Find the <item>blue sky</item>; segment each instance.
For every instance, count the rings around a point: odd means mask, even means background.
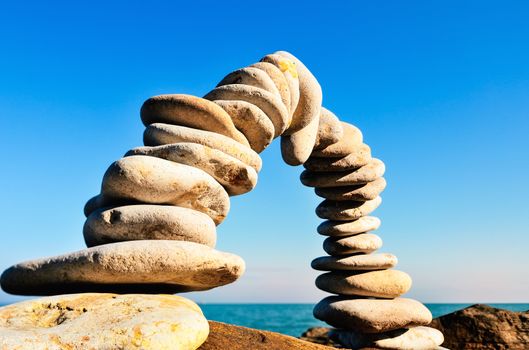
[[[147,97],[162,93],[205,94],[226,74],[276,50],[288,50],[303,60],[322,84],[325,105],[342,119],[360,127],[374,154],[386,163],[388,186],[377,214],[383,222],[378,232],[385,242],[382,251],[395,253],[399,258],[399,268],[411,274],[415,283],[409,295],[426,302],[529,302],[529,203],[529,151],[529,4],[524,1],[388,1],[262,2],[136,2],[29,2],[4,3],[0,16],[0,117],[2,122],[0,187],[1,239],[0,268],[28,259],[82,249],[83,205],[87,199],[98,192],[102,176],[109,164],[143,141],[138,109]],[[323,254],[314,208],[320,202],[311,189],[302,187],[298,179],[301,169],[282,164],[277,141],[262,154],[264,165],[257,188],[251,193],[233,199],[229,217],[218,229],[218,249],[240,254],[247,262],[247,273],[237,283],[208,292],[189,294],[194,300],[205,302],[314,302],[324,295],[312,284],[317,273],[310,269],[310,260]],[[15,299],[0,293],[0,302]]]

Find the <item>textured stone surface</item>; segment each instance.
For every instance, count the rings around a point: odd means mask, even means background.
[[[230,207],[229,196],[221,185],[207,173],[199,169],[189,166],[154,157],[137,155],[123,158],[113,163],[106,172],[102,180],[101,192],[104,197],[111,199],[117,199],[132,200],[152,204],[169,204],[193,209],[204,213],[211,217],[217,224],[221,223],[226,217]]]
[[[245,68],[238,69],[230,73],[223,78],[217,85],[217,87],[220,86],[234,84],[241,84],[248,85],[263,89],[281,98],[281,96],[276,86],[269,75],[262,70],[255,67],[243,67]]]
[[[176,240],[194,242],[214,247],[216,242],[216,229],[215,224],[211,218],[205,214],[191,209],[173,206],[151,205],[131,205],[97,210],[88,217],[84,225],[83,232],[87,246],[92,246],[122,241],[137,240]]]
[[[187,165],[201,170],[207,173],[223,186],[230,195],[237,195],[246,193],[252,190],[255,186],[257,182],[257,172],[253,168],[239,160],[221,151],[196,143],[177,143],[152,147],[138,147],[127,152],[125,156],[138,155],[150,156],[164,159],[181,164]]]
[[[375,230],[380,226],[381,222],[379,218],[371,216],[365,216],[353,221],[325,221],[320,224],[317,228],[318,233],[322,235],[329,236],[348,236],[356,234],[370,231]]]
[[[295,63],[291,60],[285,57],[281,56],[277,54],[269,54],[262,58],[261,62],[269,63],[277,67],[282,73],[287,83],[290,95],[290,103],[289,114],[292,116],[296,109],[300,98],[299,83],[298,74]]]
[[[289,165],[295,166],[303,164],[309,157],[315,143],[318,130],[319,120],[319,115],[303,128],[288,135],[281,136],[281,152],[283,160]]]
[[[284,74],[279,68],[272,64],[268,62],[258,62],[249,66],[254,67],[262,70],[267,73],[274,83],[281,97],[282,102],[286,107],[290,115],[292,115],[291,106],[291,96],[288,83]],[[298,99],[299,97],[299,90],[298,92]]]
[[[358,253],[370,253],[378,249],[382,246],[382,239],[378,235],[370,233],[364,233],[356,235],[343,237],[329,237],[323,241],[323,248],[329,255],[348,255]]]
[[[385,171],[384,163],[378,159],[372,158],[369,163],[355,170],[340,172],[314,172],[306,170],[302,172],[300,177],[301,181],[305,186],[314,187],[335,187],[356,185],[363,184],[373,181],[383,176]]]
[[[154,350],[171,349],[194,350],[206,340],[209,330],[209,326],[199,307],[192,301],[178,296],[162,295],[143,295],[139,294],[125,295],[88,293],[84,294],[63,295],[26,301],[0,308],[0,345],[7,350],[60,350],[89,349],[135,349]]]
[[[358,146],[362,144],[363,138],[361,131],[356,127],[350,124],[345,122],[341,122],[343,130],[343,135],[339,141],[326,147],[322,149],[316,150],[313,151],[311,157],[323,157],[325,158],[330,157],[332,158],[337,157],[343,157],[355,152]]]
[[[183,142],[188,142],[201,144],[221,151],[238,159],[254,168],[257,172],[261,170],[262,162],[258,154],[249,147],[247,147],[223,135],[212,132],[185,127],[159,123],[155,123],[147,127],[144,133],[144,144],[147,146],[155,146]]]
[[[376,197],[375,199],[363,202],[359,201],[337,201],[325,200],[317,206],[316,211],[317,216],[323,219],[326,219],[340,221],[349,221],[359,219],[360,217],[368,215],[374,211],[382,202],[381,197]]]
[[[412,285],[412,281],[409,275],[401,271],[395,270],[381,270],[379,271],[355,272],[334,271],[322,274],[317,277],[316,282],[316,286],[320,289],[333,294],[382,298],[395,298],[409,291]]]
[[[386,186],[386,180],[382,177],[365,184],[350,186],[326,188],[315,188],[315,193],[322,198],[339,201],[349,200],[358,201],[365,201],[372,200],[379,196]]]
[[[417,326],[424,326],[430,323],[432,319],[430,311],[423,305],[419,302],[411,299],[403,298],[398,298],[390,300],[382,299],[352,299],[348,297],[342,297],[332,296],[324,299],[317,304],[314,309],[314,316],[336,328],[353,329],[360,332],[372,333],[376,333]]]
[[[345,271],[368,270],[379,270],[391,268],[397,265],[398,260],[395,255],[386,253],[377,253],[375,254],[359,254],[344,256],[325,256],[314,259],[311,264],[313,269],[324,271],[341,270]]]
[[[170,94],[168,95],[161,95],[152,97],[145,101],[140,112],[142,121],[146,126],[155,123],[164,123],[185,126],[218,133],[233,139],[244,145],[249,146],[248,142],[244,135],[236,129],[230,117],[224,110],[214,103],[206,99],[194,96],[181,94]]]
[[[120,293],[124,292],[163,293],[169,294],[188,291],[206,290],[233,282],[243,273],[245,268],[244,261],[236,255],[221,252],[200,244],[190,242],[161,240],[141,240],[108,244],[58,256],[29,261],[12,266],[1,275],[1,287],[8,293],[24,295],[47,295],[82,292],[109,292]]]
[[[332,112],[325,108],[321,107],[318,130],[314,147],[315,151],[321,149],[333,144],[337,143],[343,136],[343,128],[339,120]]]
[[[304,167],[308,170],[316,172],[340,172],[358,169],[359,168],[369,163],[372,158],[371,155],[371,151],[369,146],[365,144],[358,144],[353,152],[343,157],[331,157],[325,158],[312,156],[304,163]]]

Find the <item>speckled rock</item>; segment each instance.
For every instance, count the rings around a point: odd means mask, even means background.
[[[391,268],[397,265],[398,260],[395,255],[386,253],[377,253],[373,254],[359,254],[344,256],[325,256],[314,259],[311,264],[312,268],[316,270],[327,271],[335,271],[333,270],[344,271],[381,270]]]
[[[249,146],[248,142],[244,135],[236,129],[229,115],[221,108],[216,104],[206,99],[194,96],[181,94],[171,94],[169,95],[161,95],[152,97],[145,101],[140,112],[142,121],[146,126],[155,123],[164,123],[185,126],[218,133],[233,139],[244,145]]]
[[[202,170],[211,176],[226,189],[229,195],[238,195],[246,193],[252,190],[255,186],[257,182],[257,172],[253,168],[239,160],[221,151],[196,143],[177,143],[152,147],[141,147],[135,148],[127,152],[125,156],[140,155],[155,157],[190,166]]]
[[[382,240],[378,235],[370,233],[361,233],[361,234],[345,237],[329,237],[323,241],[323,249],[330,255],[336,256],[360,253],[370,253],[382,247]]]
[[[358,146],[362,144],[363,138],[361,131],[356,127],[350,124],[345,122],[341,122],[343,133],[342,137],[339,141],[322,149],[312,151],[312,157],[343,157],[355,152]]]
[[[244,261],[236,255],[221,252],[201,244],[181,241],[157,240],[140,240],[102,245],[63,255],[24,262],[11,267],[3,273],[0,280],[2,289],[10,294],[29,295],[47,295],[83,292],[144,293],[160,293],[171,294],[180,292],[206,290],[231,283],[241,276],[245,268]]]
[[[352,171],[336,172],[315,172],[307,170],[303,171],[300,177],[301,181],[305,186],[312,187],[318,187],[322,188],[327,187],[336,187],[356,185],[363,184],[371,182],[384,175],[385,170],[385,166],[383,162],[377,159],[373,158],[368,164]]]
[[[359,168],[369,163],[372,158],[371,155],[371,151],[369,146],[365,144],[360,144],[355,147],[355,151],[343,157],[329,157],[325,158],[321,157],[315,157],[311,156],[304,164],[304,167],[308,170],[315,172],[340,172],[358,169]]]
[[[289,135],[281,135],[281,152],[283,160],[289,165],[295,166],[303,164],[309,157],[315,143],[319,122],[319,115],[306,126],[300,130],[294,132]]]
[[[274,136],[276,137],[282,134],[290,123],[291,117],[288,112],[280,97],[263,89],[248,85],[236,84],[231,84],[217,87],[204,96],[205,99],[212,100],[241,100],[255,105],[261,109],[270,119],[274,126]]]
[[[99,194],[94,196],[87,201],[83,209],[84,215],[87,217],[96,210],[104,207],[108,208],[120,206],[132,205],[137,204],[142,204],[137,201],[133,200],[121,199],[113,199],[105,198],[103,195]]]
[[[190,166],[176,163],[158,158],[138,155],[123,158],[113,163],[106,172],[103,178],[101,192],[105,198],[129,199],[151,204],[169,204],[193,209],[204,213],[211,217],[216,224],[221,223],[226,217],[230,207],[230,201],[228,195],[222,186],[204,171]]]
[[[0,308],[0,344],[4,350],[60,350],[89,349],[115,349],[130,350],[134,349],[155,350],[169,349],[196,350],[206,339],[209,332],[209,326],[199,307],[192,301],[178,296],[162,295],[143,295],[139,294],[125,295],[87,293],[81,294],[63,295],[43,298],[21,302]]]
[[[382,202],[381,197],[374,198],[376,199],[363,202],[357,201],[336,201],[326,200],[319,204],[316,210],[317,216],[323,219],[342,221],[346,221],[355,220],[363,216],[365,216],[373,212]]]
[[[217,85],[217,87],[226,85],[237,84],[241,84],[248,85],[263,89],[267,91],[280,97],[281,96],[276,86],[269,75],[262,70],[255,67],[243,67],[245,68],[238,69],[230,73],[223,78]]]
[[[273,140],[275,131],[274,126],[266,114],[258,107],[245,101],[229,100],[215,100],[214,102],[223,108],[231,117],[235,125],[245,136],[248,140],[252,149],[258,153],[264,150],[271,142]]]
[[[430,323],[432,319],[431,313],[424,305],[417,301],[408,298],[384,299],[352,299],[348,297],[331,296],[324,299],[317,304],[314,309],[314,316],[336,328],[355,329],[356,331],[368,333],[376,333],[417,326],[424,326]]]
[[[290,115],[292,115],[291,106],[291,97],[288,83],[285,76],[281,70],[276,66],[268,62],[259,62],[254,64],[249,67],[254,67],[263,70],[271,78],[275,85],[281,97],[283,103],[287,109]],[[298,92],[298,99],[299,97],[299,90]]]
[[[364,184],[349,186],[325,188],[315,188],[315,193],[322,198],[338,201],[350,200],[357,201],[365,201],[372,200],[379,196],[386,187],[386,180],[382,177],[370,182]]]
[[[212,132],[185,127],[159,123],[155,123],[147,127],[144,133],[144,144],[147,146],[155,146],[183,142],[187,142],[196,143],[207,146],[211,148],[219,150],[233,157],[238,159],[254,168],[258,172],[261,170],[262,162],[258,154],[249,147],[247,147],[228,137]]]
[[[378,229],[381,223],[380,219],[376,217],[370,216],[365,216],[353,221],[342,222],[344,221],[325,221],[318,226],[317,230],[319,234],[327,236],[348,236],[356,234],[370,231]]]
[[[396,270],[380,270],[376,271],[349,272],[339,271],[328,272],[318,276],[316,280],[316,286],[320,289],[335,294],[353,296],[362,296],[380,298],[396,298],[409,291],[412,285],[412,281],[409,275],[404,272]]]
[[[315,151],[321,149],[336,143],[343,137],[343,128],[339,120],[332,112],[325,108],[321,107],[318,130],[314,147]]]
[[[292,116],[296,109],[300,98],[299,83],[299,76],[296,67],[295,63],[291,60],[285,57],[283,57],[277,54],[269,54],[262,58],[261,62],[269,63],[277,67],[282,73],[287,83],[290,96],[290,103],[289,114]]]
[[[212,219],[205,214],[191,209],[181,207],[157,205],[130,205],[107,209],[95,210],[87,219],[84,225],[83,232],[86,243],[88,247],[110,243],[134,240],[174,240],[194,242],[206,245],[213,248],[216,242],[216,228]]]

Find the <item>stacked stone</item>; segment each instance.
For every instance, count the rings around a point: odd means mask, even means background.
[[[317,229],[320,234],[327,237],[323,243],[323,250],[330,255],[317,258],[311,263],[314,269],[327,272],[317,277],[316,285],[319,289],[336,295],[325,298],[315,306],[314,316],[337,328],[331,332],[336,341],[351,349],[368,348],[399,349],[436,349],[444,341],[440,331],[425,326],[431,322],[432,316],[427,308],[415,300],[399,297],[410,289],[412,283],[410,275],[392,268],[397,264],[397,257],[392,254],[375,252],[382,247],[382,238],[371,232],[378,228],[381,222],[378,218],[369,215],[381,204],[380,194],[386,187],[384,162],[372,157],[370,147],[364,143],[361,131],[353,125],[339,121],[331,112],[323,109],[321,116],[328,121],[328,130],[336,130],[334,144],[325,142],[315,147],[310,157],[304,164],[305,170],[301,175],[301,180],[304,185],[315,188],[316,194],[324,199],[316,209],[317,216],[325,220]]]

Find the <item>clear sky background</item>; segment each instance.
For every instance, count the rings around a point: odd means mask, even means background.
[[[529,294],[529,44],[529,3],[525,1],[308,1],[256,2],[204,1],[43,2],[4,2],[0,14],[0,118],[2,123],[0,189],[0,269],[22,260],[82,249],[83,203],[99,191],[102,176],[109,164],[142,142],[143,127],[139,119],[139,107],[148,96],[164,93],[206,94],[228,72],[259,60],[264,54],[286,49],[301,58],[321,82],[325,104],[342,119],[360,127],[375,156],[386,162],[388,186],[377,214],[384,221],[378,232],[385,242],[382,251],[395,253],[399,258],[398,268],[411,274],[415,283],[409,295],[426,302],[529,302]],[[317,291],[309,261],[323,253],[314,210],[319,201],[312,190],[299,184],[300,167],[288,167],[281,159],[277,141],[262,154],[264,165],[257,188],[249,194],[233,198],[229,217],[218,229],[218,249],[235,253],[246,259],[247,273],[236,283],[213,291],[191,294],[193,299],[204,302],[314,302],[326,294]],[[15,299],[0,293],[0,302]]]

